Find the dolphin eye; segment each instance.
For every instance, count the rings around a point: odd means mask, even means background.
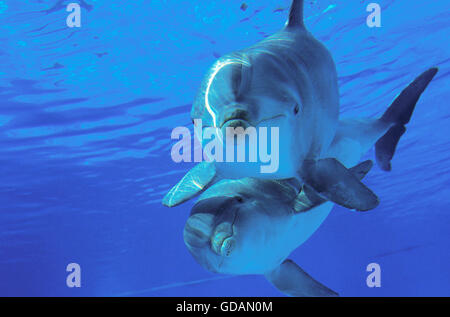
[[[298,114],[299,110],[299,104],[296,104],[294,109],[294,113],[295,115]]]
[[[239,201],[237,202],[242,203],[244,201],[242,197],[241,196],[237,196],[235,197],[236,201]]]

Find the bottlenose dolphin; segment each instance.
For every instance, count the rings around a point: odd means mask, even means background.
[[[271,174],[261,174],[254,164],[221,162],[201,164],[182,179],[165,197],[164,204],[173,206],[194,196],[222,177],[233,179],[249,177],[279,179],[296,178],[302,183],[306,184],[321,197],[348,208],[364,211],[375,208],[379,202],[378,197],[348,170],[376,140],[376,161],[383,170],[390,170],[390,162],[400,137],[404,133],[418,99],[438,70],[433,68],[422,74],[394,102],[381,118],[339,120],[339,94],[335,64],[328,50],[307,31],[303,22],[303,0],[293,0],[286,26],[279,32],[248,48],[225,55],[216,62],[207,73],[193,104],[191,114],[192,120],[201,119],[203,127],[214,127],[218,129],[257,127],[279,128],[279,170]],[[343,151],[347,154],[341,160],[337,159],[338,153]],[[182,184],[195,187],[183,189]]]
[[[338,296],[335,292],[316,281],[291,260],[286,260],[290,253],[309,238],[314,233],[330,212],[333,204],[318,196],[307,185],[303,185],[300,192],[294,182],[251,178],[245,178],[237,180],[222,180],[212,186],[203,193],[193,208],[184,229],[184,239],[186,246],[197,262],[209,271],[226,274],[263,274],[277,289],[290,296]],[[349,170],[358,179],[362,179],[372,167],[372,161],[366,161]]]

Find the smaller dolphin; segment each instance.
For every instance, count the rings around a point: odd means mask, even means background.
[[[245,178],[238,180],[222,180],[212,186],[203,193],[193,208],[184,229],[184,239],[186,246],[197,262],[209,271],[226,274],[262,274],[280,291],[291,296],[338,296],[335,292],[316,281],[291,260],[286,260],[290,253],[309,238],[316,230],[329,213],[333,205],[315,194],[307,185],[303,186],[300,193],[293,182]],[[366,161],[349,170],[360,180],[366,175],[373,165],[372,161]]]

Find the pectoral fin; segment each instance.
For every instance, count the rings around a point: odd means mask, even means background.
[[[214,164],[209,162],[202,162],[197,165],[188,172],[171,190],[167,193],[163,199],[163,205],[169,207],[173,207],[178,205],[192,198],[204,190],[215,182],[216,178],[216,170]]]
[[[294,201],[294,209],[296,213],[305,212],[322,204],[328,201],[315,192],[312,188],[307,185],[303,185],[302,189]],[[364,178],[373,166],[373,162],[370,160],[366,160],[351,168],[350,169],[351,173],[360,180]]]
[[[361,180],[366,176],[373,166],[373,161],[369,160],[366,160],[351,168],[350,169],[351,173],[359,180]]]
[[[298,266],[298,265],[291,260],[285,260],[279,267],[264,276],[280,291],[290,296],[297,297],[316,297],[339,296],[338,294],[315,280]]]
[[[308,160],[304,162],[300,175],[304,182],[322,197],[344,207],[361,211],[366,211],[377,207],[379,203],[378,197],[355,176],[353,172],[347,168],[334,158],[316,160]]]

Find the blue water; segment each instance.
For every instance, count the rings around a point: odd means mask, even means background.
[[[262,276],[222,276],[209,273],[196,263],[183,244],[182,231],[193,201],[169,210],[161,205],[162,196],[194,165],[172,162],[170,132],[177,126],[191,126],[189,111],[202,76],[218,56],[253,44],[284,26],[290,1],[248,0],[246,11],[240,9],[243,0],[212,1],[196,0],[74,1],[2,0],[0,8],[0,295],[61,296],[281,296]],[[339,76],[342,114],[358,117],[380,115],[400,91],[419,74],[432,66],[439,66],[439,72],[422,96],[393,161],[393,171],[388,174],[375,167],[365,181],[381,199],[380,207],[367,213],[355,213],[336,206],[318,231],[290,257],[318,280],[344,296],[450,296],[450,90],[450,3],[446,1],[409,1],[379,0],[382,10],[382,28],[367,28],[367,0],[337,1],[320,0],[306,2],[306,24],[310,31],[329,48],[335,60]],[[82,4],[82,28],[67,28],[65,6],[71,1]],[[68,288],[66,266],[73,261],[81,266],[81,288]],[[381,288],[368,288],[366,266],[373,262],[381,265]]]

